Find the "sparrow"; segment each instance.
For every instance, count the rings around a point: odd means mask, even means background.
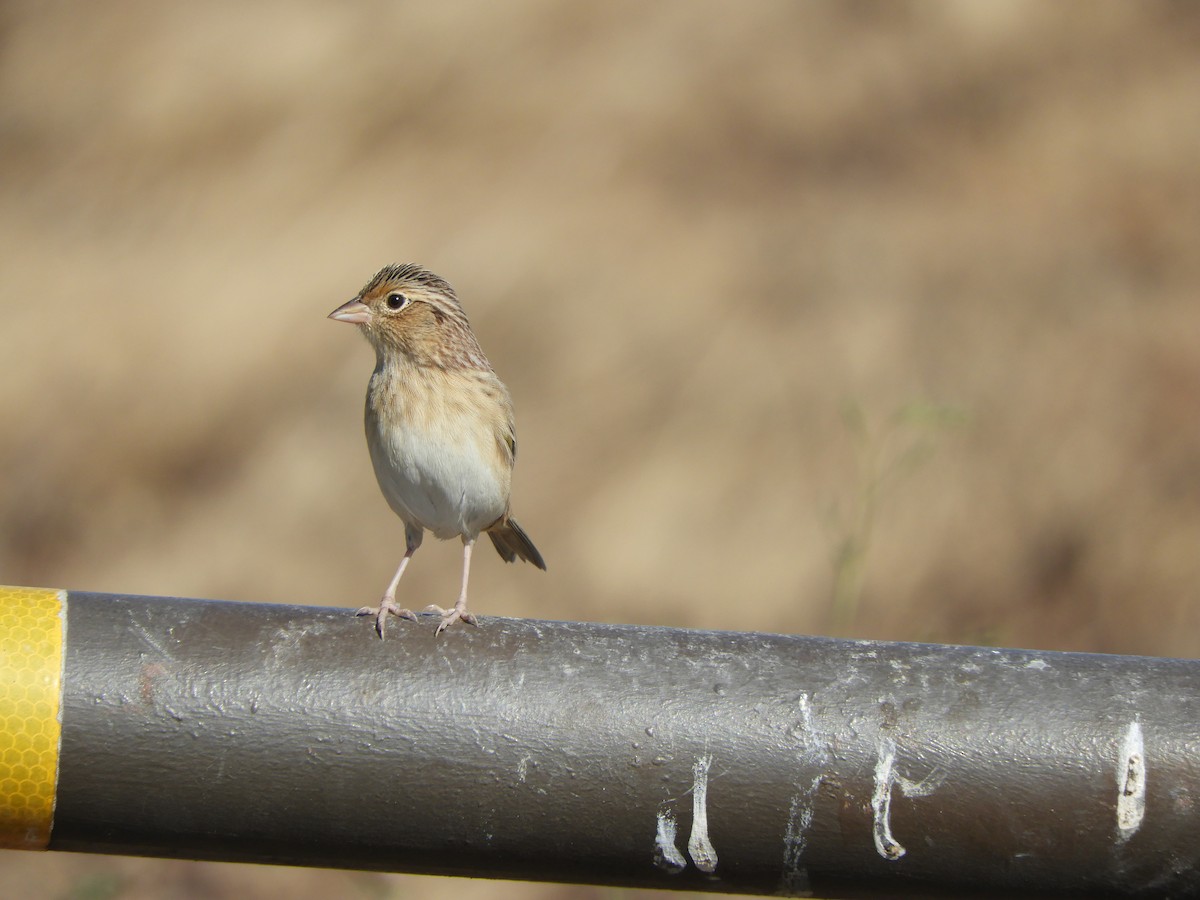
[[[478,624],[466,607],[472,550],[480,533],[485,531],[501,557],[509,563],[519,558],[545,571],[543,556],[510,514],[511,478],[517,451],[511,395],[486,358],[452,287],[442,278],[415,264],[392,264],[381,269],[356,296],[330,313],[329,318],[356,325],[375,350],[376,364],[369,381],[365,407],[366,439],[376,478],[387,503],[404,524],[406,550],[377,607],[361,607],[355,615],[375,617],[375,630],[382,640],[388,615],[417,621],[413,612],[396,604],[395,595],[401,577],[428,530],[438,539],[462,538],[463,552],[461,591],[452,608],[426,607],[442,616],[436,634],[457,622]]]

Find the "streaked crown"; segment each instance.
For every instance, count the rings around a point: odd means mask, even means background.
[[[409,263],[386,265],[365,285],[355,298],[335,311],[332,316],[358,325],[382,356],[391,351],[399,351],[418,363],[448,368],[468,367],[491,369],[479,346],[466,315],[451,285],[439,276],[418,265]]]

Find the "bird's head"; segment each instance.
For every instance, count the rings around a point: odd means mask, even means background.
[[[329,318],[358,325],[382,359],[398,352],[419,363],[450,367],[456,365],[477,365],[482,356],[465,314],[451,286],[442,278],[415,264],[394,264],[382,268],[355,297],[330,313]]]

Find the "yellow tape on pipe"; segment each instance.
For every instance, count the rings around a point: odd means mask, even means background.
[[[50,839],[56,795],[61,729],[61,689],[67,592],[59,590],[0,586],[0,848],[45,849]]]

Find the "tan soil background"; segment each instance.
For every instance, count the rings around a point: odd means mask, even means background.
[[[0,583],[354,607],[378,597],[402,550],[403,532],[375,488],[361,431],[361,402],[373,356],[355,330],[324,318],[386,261],[421,261],[456,285],[491,361],[514,393],[521,448],[513,509],[549,562],[548,574],[478,553],[471,592],[477,613],[1189,656],[1200,650],[1200,7],[1190,3],[602,3],[118,3],[11,3],[0,12],[0,473]],[[33,898],[602,897],[611,890],[12,852],[0,855],[3,894]],[[454,598],[460,546],[427,541],[401,589],[412,606]]]

